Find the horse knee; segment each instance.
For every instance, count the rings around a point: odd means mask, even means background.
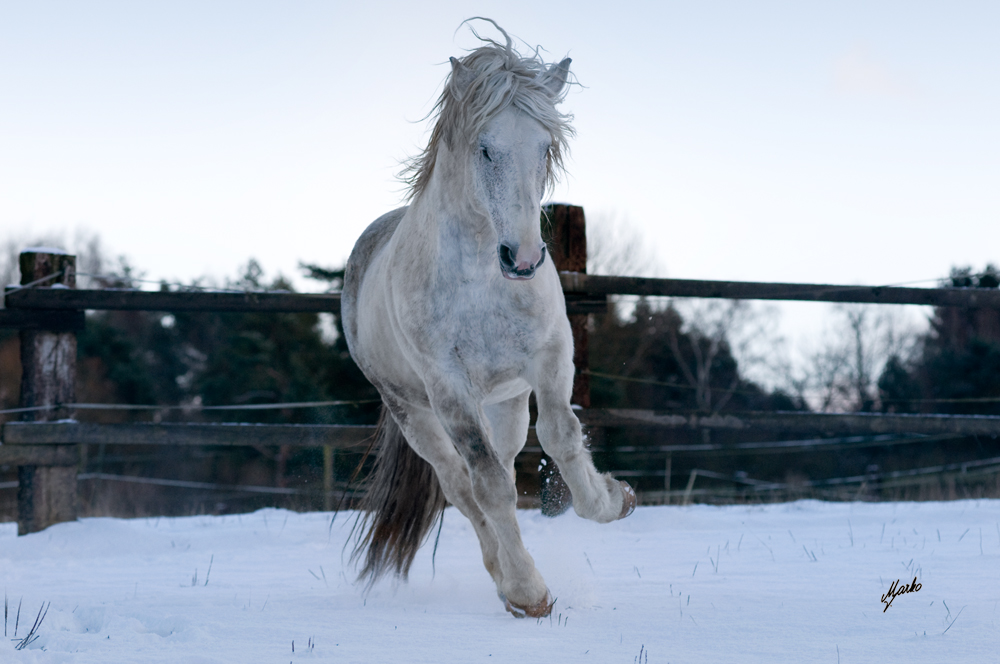
[[[536,428],[536,432],[545,452],[557,460],[568,460],[582,449],[582,428],[579,421],[572,411],[568,410],[564,412],[550,414],[543,416],[540,412]]]
[[[498,465],[494,467],[481,468],[472,470],[472,483],[475,500],[481,509],[487,513],[505,510],[511,507],[516,507],[517,494],[514,479],[506,470]]]

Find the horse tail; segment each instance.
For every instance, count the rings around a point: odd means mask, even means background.
[[[367,489],[361,504],[361,513],[355,527],[361,530],[351,557],[352,564],[364,554],[365,562],[357,580],[366,580],[369,587],[389,570],[406,579],[411,565],[419,548],[427,537],[436,520],[442,516],[447,502],[433,467],[414,452],[406,440],[396,421],[383,404],[373,444],[378,448],[373,470],[366,481]]]

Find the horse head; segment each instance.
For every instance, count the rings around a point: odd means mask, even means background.
[[[530,280],[545,259],[546,248],[541,236],[540,217],[542,199],[561,167],[567,138],[572,135],[571,116],[560,113],[555,107],[565,96],[571,58],[547,66],[536,53],[524,58],[513,47],[511,37],[496,25],[506,40],[505,44],[481,38],[486,44],[460,59],[450,58],[452,70],[435,108],[437,118],[428,147],[408,164],[403,178],[411,184],[411,197],[418,197],[435,178],[451,195],[444,197],[460,206],[459,217],[473,216],[494,235],[499,266],[504,277],[515,280]]]
[[[519,105],[516,92],[509,94],[513,101],[489,117],[469,145],[467,173],[471,175],[476,206],[489,221],[497,239],[497,254],[501,271],[505,278],[513,280],[530,280],[545,259],[546,247],[541,235],[539,219],[542,199],[550,182],[555,138],[551,127],[546,127],[531,104]],[[543,91],[548,95],[542,101],[553,108],[566,84],[571,60],[567,58],[558,64],[543,70],[535,75],[536,104],[539,96],[536,92]],[[460,95],[466,97],[477,80],[476,72],[452,57],[452,78]],[[478,94],[495,93],[487,83],[478,90]]]

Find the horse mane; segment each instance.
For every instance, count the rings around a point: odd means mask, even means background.
[[[485,44],[459,59],[460,64],[472,72],[474,77],[464,90],[455,78],[454,67],[445,82],[443,91],[428,117],[434,118],[434,125],[428,145],[417,155],[405,161],[399,178],[409,186],[407,200],[412,200],[427,188],[442,141],[450,150],[465,144],[472,148],[488,122],[509,106],[514,106],[540,123],[551,135],[552,143],[546,166],[546,189],[551,188],[559,174],[564,170],[563,157],[568,150],[566,141],[574,135],[571,114],[560,113],[555,106],[565,98],[567,86],[557,95],[545,85],[546,75],[556,64],[547,65],[540,57],[537,49],[529,56],[522,56],[514,47],[511,37],[491,19],[480,19],[491,22],[505,38],[505,45],[481,36],[471,27],[472,33]]]

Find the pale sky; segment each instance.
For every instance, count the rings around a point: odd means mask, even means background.
[[[297,261],[340,265],[367,223],[400,203],[399,162],[426,142],[426,116],[448,71],[447,60],[475,44],[462,19],[487,15],[528,44],[544,46],[551,61],[570,54],[579,83],[564,104],[577,118],[569,172],[553,198],[583,206],[591,219],[623,216],[642,234],[664,277],[836,283],[893,284],[942,277],[952,266],[1000,260],[1000,3],[884,2],[499,2],[28,2],[0,0],[0,240],[13,235],[87,228],[153,279],[225,278],[254,256],[268,272],[298,276]]]

